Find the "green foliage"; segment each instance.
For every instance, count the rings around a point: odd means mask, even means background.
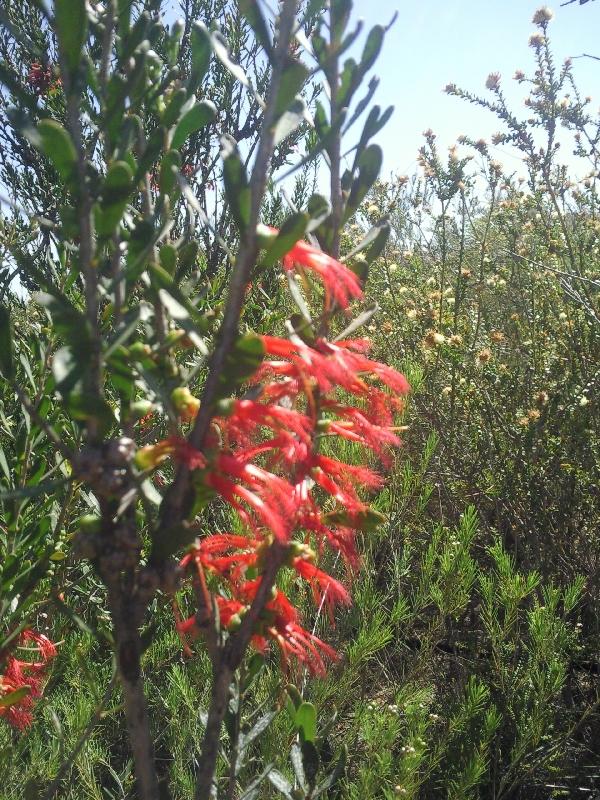
[[[219,793],[230,798],[492,798],[496,800],[543,798],[595,787],[586,765],[596,759],[599,734],[597,676],[600,441],[598,437],[598,166],[594,123],[572,86],[572,68],[555,69],[547,41],[537,51],[527,121],[507,110],[494,80],[489,101],[451,87],[451,91],[496,113],[504,127],[497,140],[528,155],[525,184],[502,171],[484,142],[464,139],[481,156],[481,172],[470,172],[469,150],[442,160],[431,132],[420,154],[424,176],[377,183],[383,153],[372,141],[393,111],[376,106],[365,115],[352,164],[341,177],[342,260],[371,284],[373,306],[339,325],[341,338],[366,328],[378,356],[406,371],[414,396],[405,412],[404,451],[370,513],[326,512],[324,522],[355,528],[362,542],[363,572],[353,580],[354,605],[331,626],[322,606],[313,625],[316,635],[333,638],[344,659],[325,681],[311,682],[300,672],[284,692],[277,663],[257,654],[247,658],[229,688],[216,777]],[[193,498],[202,515],[200,528],[157,518],[172,467],[135,475],[121,495],[114,488],[127,472],[111,447],[124,438],[141,447],[181,431],[172,391],[201,388],[206,378],[239,239],[248,233],[253,198],[248,155],[257,145],[273,58],[271,25],[255,3],[201,0],[186,4],[184,24],[158,22],[161,3],[108,3],[104,6],[55,2],[53,25],[38,2],[11,3],[0,41],[3,89],[18,114],[0,108],[0,178],[20,207],[2,218],[0,336],[0,667],[21,629],[32,624],[63,643],[31,730],[19,739],[0,723],[0,778],[5,798],[41,798],[62,769],[55,794],[69,800],[136,797],[121,692],[113,677],[114,630],[105,586],[80,551],[120,519],[135,520],[141,569],[163,562],[204,531],[235,530],[236,523],[207,490]],[[336,114],[326,112],[314,74],[295,59],[286,64],[272,122],[275,153],[260,216],[280,233],[259,237],[257,265],[235,340],[222,364],[215,401],[239,394],[265,357],[255,330],[272,333],[284,325],[310,342],[317,334],[308,304],[315,286],[290,279],[290,303],[273,266],[299,239],[312,235],[329,251],[338,232],[329,201],[312,193],[321,154],[335,158],[339,138],[366,113],[377,81],[358,93],[383,43],[385,29],[377,24],[368,34],[359,60],[344,60]],[[192,797],[210,697],[212,669],[207,651],[185,659],[166,590],[151,594],[144,625],[142,665],[163,789],[175,800]],[[579,135],[574,154],[592,160],[596,173],[572,186],[553,146],[558,127]],[[319,67],[327,72],[331,60],[318,1],[305,4],[305,22]],[[339,57],[356,41],[347,28],[352,3],[339,0],[332,34]],[[294,172],[292,213],[276,190],[280,178]],[[88,447],[110,466],[94,492],[85,479],[100,469]],[[43,91],[32,84],[28,68],[46,56]],[[72,763],[66,761],[84,732],[83,747]],[[194,599],[182,591],[176,602],[191,609]],[[4,693],[0,708],[17,700]]]

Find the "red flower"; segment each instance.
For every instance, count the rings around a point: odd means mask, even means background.
[[[363,297],[363,292],[360,282],[356,274],[346,266],[314,246],[304,241],[298,241],[283,258],[283,265],[285,270],[292,271],[298,267],[308,270],[316,274],[322,281],[327,294],[343,309],[347,308],[352,299]],[[277,230],[273,228],[266,228],[270,234],[276,234]]]
[[[28,692],[13,704],[0,708],[0,717],[4,717],[8,723],[21,730],[31,724],[33,717],[32,711],[36,700],[41,697],[48,664],[56,654],[56,647],[47,637],[29,629],[22,632],[17,641],[17,648],[25,649],[30,641],[34,644],[37,657],[36,661],[21,660],[12,655],[7,659],[4,675],[0,675],[0,695],[4,697],[9,696],[14,692],[27,688]]]

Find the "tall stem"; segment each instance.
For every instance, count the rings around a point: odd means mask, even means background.
[[[131,748],[133,752],[139,800],[158,800],[159,796],[158,780],[155,767],[154,753],[147,702],[144,691],[141,670],[141,642],[138,626],[138,614],[131,608],[132,592],[124,590],[117,579],[108,584],[109,603],[114,629],[118,674],[123,693],[124,709]]]

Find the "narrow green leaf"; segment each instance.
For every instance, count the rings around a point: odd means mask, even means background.
[[[129,165],[123,161],[116,161],[109,168],[103,187],[100,205],[96,210],[95,218],[97,231],[100,236],[110,236],[119,224],[133,188],[133,174]]]
[[[304,701],[296,711],[295,723],[304,741],[312,742],[316,739],[317,727],[317,716],[315,706],[311,703]]]
[[[288,800],[293,800],[291,792],[292,792],[293,786],[282,773],[275,769],[273,769],[267,774],[268,779],[275,788]]]
[[[35,129],[26,129],[25,134],[32,144],[40,150],[51,162],[60,176],[66,184],[71,183],[75,176],[77,157],[75,147],[66,129],[53,119],[42,119]]]
[[[190,93],[194,93],[201,83],[209,68],[212,49],[211,38],[210,33],[204,24],[199,22],[193,22],[190,35],[191,59],[191,69],[187,87]]]
[[[84,45],[87,33],[88,20],[85,0],[54,0],[55,22],[56,33],[62,54],[67,67],[72,75],[76,73],[80,65]]]
[[[284,221],[276,237],[268,247],[262,261],[265,266],[272,266],[282,259],[305,234],[310,218],[308,214],[304,212],[298,212],[293,214]]]
[[[370,532],[377,529],[377,527],[386,521],[386,517],[382,514],[372,509],[355,513],[344,511],[330,512],[324,515],[324,521],[326,525],[337,525],[363,531]]]
[[[290,106],[280,117],[276,123],[274,135],[274,146],[278,145],[289,136],[305,121],[306,105],[302,98],[297,98]]]
[[[260,337],[254,334],[248,334],[237,339],[230,352],[226,357],[222,373],[219,377],[219,389],[218,398],[227,397],[235,388],[240,386],[254,374],[262,362],[265,354],[264,346]]]
[[[18,703],[30,694],[31,690],[31,686],[25,685],[11,692],[9,692],[0,697],[0,708],[8,708]]]
[[[358,175],[353,182],[346,208],[343,221],[347,221],[354,214],[372,186],[380,173],[383,157],[382,150],[378,145],[372,144],[365,149],[360,155],[358,161]]]
[[[278,120],[291,105],[302,88],[309,74],[308,68],[297,59],[290,59],[283,69],[281,80],[275,104],[275,118]]]
[[[258,40],[266,52],[270,54],[272,47],[271,39],[267,25],[256,0],[238,0],[238,5],[240,12],[246,19],[252,28]]]
[[[181,147],[189,136],[204,127],[216,118],[216,106],[210,101],[204,100],[195,105],[185,113],[177,125],[173,137],[171,145],[173,149],[177,149]]]
[[[0,304],[0,373],[7,379],[12,379],[14,375],[13,343],[12,332],[12,323],[10,311],[4,304]]]
[[[221,153],[223,160],[223,174],[225,190],[232,215],[240,231],[244,231],[249,223],[250,217],[251,194],[245,169],[235,141],[232,137],[226,135],[221,138]]]

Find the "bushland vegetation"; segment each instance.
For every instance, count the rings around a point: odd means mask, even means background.
[[[277,9],[247,0],[185,0],[174,15],[164,2],[23,0],[0,11],[0,593],[0,798],[16,798],[277,798],[535,798],[593,796],[600,786],[599,652],[600,546],[598,391],[600,376],[599,120],[577,86],[573,63],[556,64],[550,38],[552,13],[544,7],[534,15],[528,69],[513,75],[527,93],[524,109],[509,106],[501,76],[490,73],[482,96],[450,83],[445,91],[496,116],[499,132],[487,143],[472,132],[447,150],[426,130],[416,176],[382,176],[377,136],[393,112],[373,104],[378,82],[371,74],[392,19],[363,31],[353,19],[351,0],[283,0]],[[518,170],[498,157],[498,146],[520,157]]]

